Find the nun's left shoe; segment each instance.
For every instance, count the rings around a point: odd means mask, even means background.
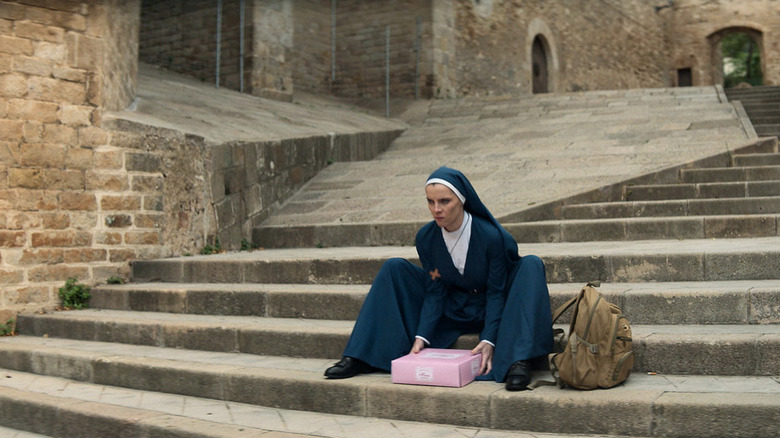
[[[374,368],[365,362],[355,358],[345,356],[341,360],[325,371],[325,376],[330,379],[341,379],[354,377],[355,375],[372,372]]]
[[[530,361],[523,360],[513,363],[506,376],[505,383],[507,391],[517,391],[526,390],[531,381],[531,377],[532,367]]]

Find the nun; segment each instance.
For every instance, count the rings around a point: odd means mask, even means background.
[[[458,170],[442,167],[432,173],[425,184],[425,194],[433,220],[419,229],[415,242],[421,267],[401,258],[388,259],[381,267],[364,302],[341,360],[324,372],[328,379],[341,379],[378,370],[390,371],[392,360],[410,353],[418,353],[425,348],[448,348],[463,334],[477,333],[479,341],[471,354],[482,353],[482,360],[478,380],[493,380],[505,384],[507,391],[526,390],[531,378],[531,360],[550,353],[553,340],[550,305],[543,261],[534,255],[519,256],[517,244],[483,204],[468,179]]]

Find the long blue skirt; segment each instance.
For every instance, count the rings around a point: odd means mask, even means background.
[[[409,353],[414,342],[424,297],[425,272],[419,267],[403,259],[395,258],[385,262],[376,277],[362,307],[343,355],[359,359],[377,368],[387,371],[391,369],[391,361]],[[544,266],[540,258],[535,256],[524,256],[514,264],[509,276],[504,309],[497,337],[493,360],[493,372],[478,379],[503,382],[509,368],[514,361],[531,359],[548,354],[552,347],[552,334],[550,300],[546,282]],[[450,320],[445,314],[440,320],[428,347],[448,348],[463,334],[480,332],[484,322],[481,318],[469,323]]]

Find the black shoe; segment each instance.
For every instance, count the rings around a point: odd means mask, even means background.
[[[341,360],[325,371],[325,376],[330,379],[341,379],[354,377],[354,375],[372,372],[374,368],[361,360],[344,356]]]
[[[505,382],[507,391],[517,391],[526,390],[531,381],[531,372],[532,368],[530,362],[525,360],[514,362],[510,368],[506,376]]]

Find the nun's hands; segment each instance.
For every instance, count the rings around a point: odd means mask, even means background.
[[[483,341],[478,344],[470,353],[475,354],[482,353],[482,358],[479,375],[486,375],[492,371],[492,363],[493,353],[494,347],[490,344]]]
[[[420,338],[416,338],[414,343],[410,352],[416,354],[423,350],[425,347],[425,342]]]

